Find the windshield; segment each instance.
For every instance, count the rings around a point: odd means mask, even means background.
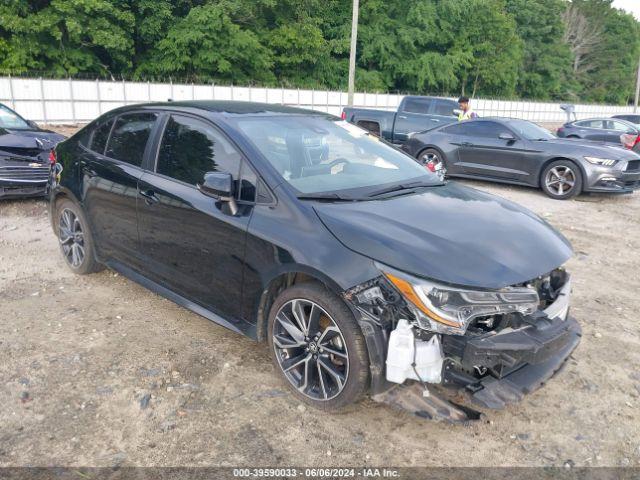
[[[550,140],[556,138],[552,133],[534,123],[523,120],[509,120],[508,126],[516,132],[520,136],[528,140]]]
[[[333,192],[379,186],[388,184],[413,182],[419,180],[434,185],[440,184],[441,180],[410,157],[385,144],[362,129],[344,121],[322,116],[292,116],[246,117],[236,120],[237,126],[289,184],[303,194],[316,194],[322,192]]]
[[[30,129],[31,127],[20,117],[16,113],[12,111],[8,108],[0,104],[0,127],[10,129]]]

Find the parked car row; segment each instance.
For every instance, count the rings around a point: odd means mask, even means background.
[[[584,192],[601,192],[628,193],[640,188],[640,157],[632,151],[600,142],[559,139],[534,123],[518,119],[484,118],[457,123],[411,135],[403,147],[406,152],[418,159],[432,170],[438,169],[453,177],[461,177],[517,184],[540,188],[550,197],[558,199],[567,199]]]
[[[517,119],[497,118],[475,119],[458,123],[455,116],[456,103],[451,100],[431,97],[406,96],[401,102],[396,112],[345,107],[342,118],[398,146],[432,170],[444,175],[524,185],[540,188],[549,196],[556,199],[567,199],[584,192],[630,193],[640,187],[640,157],[634,152],[640,152],[640,126],[627,120],[640,120],[640,116],[622,115],[606,119],[591,119],[568,122],[558,129],[557,137],[532,122]]]

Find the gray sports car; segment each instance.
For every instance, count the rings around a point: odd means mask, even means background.
[[[608,144],[577,139],[560,139],[538,125],[524,120],[499,118],[483,118],[448,125],[428,131],[410,134],[410,138],[403,148],[433,171],[440,171],[450,176],[473,178],[499,182],[518,184],[541,188],[549,196],[556,199],[568,199],[583,192],[606,192],[629,193],[640,187],[640,156],[629,150]]]

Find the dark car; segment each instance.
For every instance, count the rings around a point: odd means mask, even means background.
[[[404,96],[396,111],[390,111],[362,108],[344,107],[342,114],[342,118],[396,145],[403,145],[408,139],[411,133],[428,130],[457,121],[457,115],[453,112],[460,107],[456,101],[444,98],[419,96]]]
[[[622,114],[618,115],[615,115],[611,117],[614,119],[620,119],[631,123],[635,125],[636,126],[640,126],[640,114]]]
[[[411,402],[421,413],[462,421],[473,411],[442,401],[435,391],[445,384],[475,405],[499,409],[541,386],[559,369],[579,341],[580,326],[569,314],[570,275],[561,267],[573,254],[567,240],[539,217],[513,203],[454,183],[446,184],[410,157],[357,127],[326,114],[281,106],[238,102],[176,102],[123,107],[103,115],[56,148],[57,160],[64,168],[50,195],[50,216],[63,255],[72,272],[90,274],[105,265],[202,316],[268,345],[275,367],[298,398],[327,411],[342,407],[370,392],[376,400],[400,405],[420,384],[404,385],[406,378],[429,383],[432,394]]]
[[[622,119],[604,118],[579,120],[566,123],[556,131],[559,138],[567,138],[582,139],[621,145],[640,153],[640,127],[632,123]]]
[[[48,130],[41,129],[33,122],[24,119],[14,111],[0,103],[0,199],[10,197],[28,197],[45,195],[46,189],[51,167],[50,153],[57,143],[66,137]]]
[[[633,152],[620,147],[598,143],[557,138],[543,128],[531,122],[515,119],[487,118],[467,121],[426,132],[413,135],[405,147],[406,151],[433,170],[443,168],[448,176],[462,177],[525,185],[540,188],[552,198],[566,199],[584,192],[605,192],[628,193],[640,187],[640,157]]]

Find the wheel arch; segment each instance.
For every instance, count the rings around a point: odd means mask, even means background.
[[[71,201],[81,208],[82,208],[81,202],[79,201],[71,190],[65,187],[57,186],[59,187],[52,191],[49,197],[49,217],[50,223],[55,235],[57,236],[57,229],[55,225],[55,216],[56,210],[58,203],[64,200],[69,200]]]
[[[337,283],[321,272],[313,268],[302,265],[292,265],[286,269],[274,273],[269,280],[265,282],[265,285],[260,296],[256,317],[256,339],[261,342],[266,341],[267,335],[267,323],[270,310],[273,303],[280,293],[291,286],[302,283],[310,282],[319,284],[342,299],[342,293],[343,291]],[[351,310],[351,305],[347,305]]]

